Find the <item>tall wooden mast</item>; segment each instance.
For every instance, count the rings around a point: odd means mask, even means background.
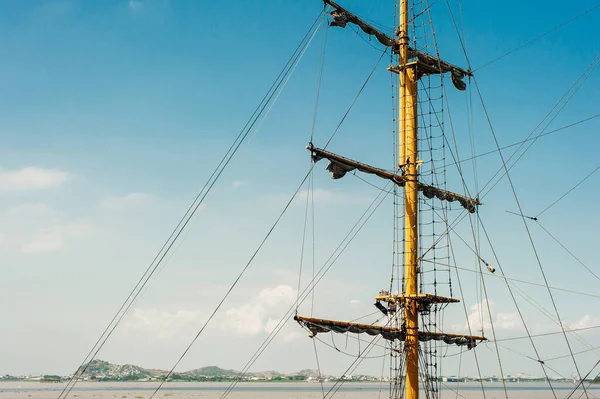
[[[380,335],[387,340],[404,342],[405,376],[397,375],[392,384],[398,384],[404,376],[405,390],[392,393],[391,399],[419,399],[419,341],[435,340],[466,347],[470,349],[475,347],[477,341],[485,341],[486,337],[458,334],[449,334],[439,331],[419,330],[419,312],[426,314],[436,305],[460,302],[456,299],[444,297],[433,294],[418,292],[419,251],[419,222],[418,217],[419,191],[425,198],[457,203],[468,212],[474,213],[481,204],[479,200],[419,182],[418,167],[421,162],[418,156],[417,97],[417,82],[424,76],[449,73],[454,87],[463,91],[466,86],[462,79],[471,73],[431,55],[410,47],[408,0],[400,0],[400,19],[396,39],[388,36],[331,0],[322,0],[334,9],[330,13],[332,20],[329,25],[343,28],[350,23],[358,26],[365,33],[376,38],[381,44],[392,49],[399,57],[399,65],[388,67],[389,71],[399,75],[399,135],[398,162],[401,175],[359,162],[316,147],[311,142],[307,147],[315,163],[324,158],[330,162],[327,168],[335,179],[341,178],[347,173],[354,170],[376,175],[404,188],[405,250],[404,262],[405,272],[405,285],[401,294],[382,291],[375,298],[378,309],[388,316],[390,321],[395,320],[400,316],[400,324],[392,327],[362,324],[296,315],[294,319],[309,330],[310,337],[329,332]],[[424,370],[425,379],[429,379],[428,371]],[[399,315],[395,312],[402,309]]]
[[[405,380],[405,399],[417,399],[419,392],[419,373],[418,304],[417,300],[418,288],[417,274],[418,252],[418,179],[417,116],[416,110],[417,98],[417,85],[416,64],[409,65],[408,0],[400,0],[400,22],[398,31],[399,59],[400,93],[399,141],[401,148],[399,152],[399,165],[404,171],[403,175],[406,179],[404,195],[405,213],[405,290],[406,299],[404,303],[405,316],[404,325],[406,336],[404,347],[406,371]]]

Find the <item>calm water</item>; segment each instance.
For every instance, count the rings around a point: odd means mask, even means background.
[[[234,399],[259,399],[312,398],[324,398],[321,385],[317,383],[239,383],[227,398]],[[77,384],[70,394],[68,398],[89,399],[113,398],[122,399],[146,399],[151,397],[157,387],[157,383],[95,383],[83,382]],[[213,399],[221,398],[230,383],[167,383],[153,398],[170,399],[194,398]],[[66,384],[60,384],[29,382],[0,382],[0,399],[18,399],[22,398],[41,399],[57,398]],[[361,398],[386,399],[389,388],[387,384],[373,383],[345,383],[339,389],[334,397],[344,399],[356,399]],[[555,398],[546,383],[507,383],[508,398],[519,399]],[[442,386],[441,398],[483,398],[480,383],[450,383],[446,386]],[[504,389],[502,383],[484,383],[485,397],[490,399],[505,398]],[[553,387],[557,398],[566,398],[576,385],[569,383],[554,383]],[[593,385],[588,388],[589,397],[600,397],[600,386]],[[323,388],[326,393],[333,387],[334,383],[326,383]],[[584,392],[580,388],[572,397],[577,399]],[[454,391],[458,386],[459,394]]]

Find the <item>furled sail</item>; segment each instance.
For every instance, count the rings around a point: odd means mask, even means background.
[[[333,179],[338,179],[343,177],[349,172],[356,170],[366,173],[374,174],[380,177],[391,181],[400,186],[404,186],[408,178],[391,172],[352,160],[324,150],[314,147],[311,142],[306,148],[311,152],[312,159],[315,163],[324,158],[330,160],[326,170],[331,171]],[[429,185],[418,182],[418,189],[426,197],[430,199],[434,197],[440,200],[451,202],[458,201],[463,208],[473,214],[481,203],[477,198],[474,199]]]
[[[326,3],[330,5],[335,9],[330,14],[333,19],[329,26],[335,26],[345,28],[348,23],[352,23],[358,26],[365,33],[371,36],[375,36],[382,45],[393,48],[395,52],[398,52],[399,45],[398,45],[397,41],[376,29],[356,16],[335,3],[331,1],[325,0]]]
[[[383,338],[390,341],[397,340],[404,341],[406,337],[406,331],[396,328],[338,321],[306,317],[297,315],[293,318],[309,330],[312,338],[319,333],[337,332],[335,333],[351,333],[360,334],[365,333],[371,336],[375,336],[379,335]],[[465,346],[469,349],[473,348],[477,345],[477,341],[482,341],[487,340],[485,337],[456,334],[451,334],[423,331],[418,331],[419,341],[429,341],[431,340],[442,341],[447,344],[454,344],[458,346]]]
[[[418,75],[451,73],[451,81],[458,90],[466,90],[466,85],[462,79],[466,76],[472,76],[471,71],[466,71],[458,67],[433,56],[409,47],[408,52],[408,58],[417,60],[417,71]],[[344,28],[349,23],[356,24],[366,35],[375,36],[378,41],[383,45],[387,47],[391,47],[394,53],[399,54],[399,45],[398,41],[375,28],[347,10],[330,0],[323,1],[335,9],[329,13],[333,19],[329,25]],[[389,69],[394,71],[394,68]]]

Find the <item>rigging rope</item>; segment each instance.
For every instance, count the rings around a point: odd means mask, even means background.
[[[225,391],[221,397],[223,399],[229,394],[254,363],[278,333],[286,322],[292,310],[304,301],[309,294],[314,293],[314,288],[324,275],[334,263],[375,211],[382,203],[386,196],[380,192],[365,212],[338,246],[334,252],[317,273],[318,278],[314,277],[309,283],[303,292],[301,300],[297,300],[296,304],[292,305],[276,326],[261,344],[235,379]],[[324,147],[325,150],[335,136],[352,109],[358,98],[366,86],[387,50],[381,53],[382,54],[371,71],[347,110],[338,124],[330,136]],[[327,263],[331,260],[342,245],[342,249],[327,267]],[[352,235],[353,231],[368,213],[367,217]],[[370,214],[369,213],[370,209],[379,199],[379,201]],[[344,242],[351,234],[352,236],[348,241],[344,246]],[[311,170],[315,166],[312,163]],[[325,270],[319,277],[319,275],[325,268]]]
[[[430,247],[430,248],[422,252],[420,259],[424,261],[424,256],[430,251],[435,248],[438,243],[447,235],[452,258],[456,264],[456,260],[453,248],[451,244],[451,240],[448,234],[453,225],[457,224],[467,216],[470,216],[465,211],[460,218],[456,220],[453,224],[449,224],[446,210],[443,209],[443,220],[445,220],[447,228]],[[463,188],[466,194],[469,194],[467,186],[463,176],[462,170],[460,166],[460,160],[457,160],[458,150],[456,155],[451,150],[450,153],[454,160],[458,168]],[[463,303],[464,312],[467,319],[467,324],[470,332],[472,335],[472,331],[468,317],[468,313],[464,299],[464,294],[462,290],[462,284],[460,280],[460,276],[457,272],[457,277],[459,285],[459,289]],[[473,353],[481,383],[481,387],[484,398],[485,398],[485,392],[483,388],[481,369],[480,368],[476,350]],[[448,116],[451,130],[455,148],[457,148],[456,135],[453,126],[451,114],[448,112]],[[447,107],[449,108],[448,97],[445,95]],[[446,141],[448,140],[444,134],[444,138],[450,148],[450,143]],[[472,226],[472,220],[470,219]]]
[[[314,134],[317,117],[318,106],[319,102],[320,94],[320,89],[323,73],[325,55],[325,51],[327,40],[327,34],[329,30],[323,27],[319,59],[319,64],[316,83],[316,90],[314,103],[313,116],[311,126],[310,138],[309,142],[312,142]],[[324,17],[322,23],[326,24],[327,21]]]
[[[456,160],[459,154],[458,149],[456,136],[451,115],[452,114],[448,113],[448,118],[453,139],[454,146],[456,149],[456,154],[450,149],[450,153],[453,158],[458,169],[461,182],[465,193],[470,196],[468,188],[465,181],[460,163],[460,159]],[[448,242],[450,246],[450,250],[454,263],[456,263],[456,259],[449,235],[450,230],[452,225],[448,223],[447,211],[443,209],[443,219],[446,223],[446,231],[442,233],[434,243],[426,250],[422,252],[420,259],[423,260],[425,255],[436,247],[440,240],[447,236]],[[456,272],[459,288],[463,302],[463,309],[467,318],[467,324],[470,332],[472,335],[472,331],[468,317],[468,313],[464,299],[464,294],[462,288],[462,284],[460,280],[460,275]],[[476,351],[472,351],[474,356],[479,376],[481,381],[481,371]],[[467,216],[471,216],[467,213],[463,213],[462,217],[452,224],[457,224]],[[473,223],[471,218],[469,217],[471,227],[475,240],[475,234],[473,228]],[[448,100],[448,96],[445,95],[447,107],[449,110],[450,106]],[[485,392],[482,381],[481,386],[483,396],[485,397]],[[446,140],[448,147],[452,147],[447,140],[447,138],[444,134],[444,140]],[[445,87],[442,82],[442,86],[445,94]],[[507,397],[506,387],[505,387],[505,394]],[[438,125],[440,123],[438,119]]]
[[[554,286],[547,286],[543,284],[532,282],[520,279],[513,278],[503,275],[501,270],[501,273],[488,274],[488,276],[504,280],[504,279],[529,285],[536,286],[544,288],[549,288],[553,290],[560,291],[585,296],[596,298],[600,298],[600,294],[595,294],[584,292],[561,288]],[[471,273],[475,273],[479,274],[480,271],[457,266],[452,264],[441,264],[442,266],[446,266],[457,270],[466,271]],[[425,262],[429,262],[426,258],[421,260]]]
[[[311,219],[312,255],[312,279],[314,282],[315,274],[315,232],[314,197],[314,176],[311,171],[310,179],[308,185],[303,233],[301,256],[298,286],[297,291],[298,295],[296,307],[296,314],[298,313],[300,289],[301,287],[302,266],[304,255],[304,244],[306,236],[306,229],[308,218],[309,201],[310,201]],[[326,42],[328,29],[322,29],[322,36],[318,73],[314,105],[310,136],[309,142],[313,142],[315,128],[317,117],[318,105],[320,92],[320,88],[323,72]],[[320,384],[323,397],[325,397],[325,392],[316,342],[313,340],[313,346],[318,373],[318,380]],[[311,307],[311,315],[312,317],[314,306],[314,286],[312,290]],[[327,25],[327,20],[323,18],[323,23]],[[312,157],[310,160],[312,166]]]
[[[540,284],[526,282],[522,280],[512,279],[503,276],[491,275],[497,278],[502,278],[510,280],[514,280],[522,282],[527,284],[531,284],[547,288],[547,286]],[[591,294],[583,293],[575,291],[569,290],[564,291],[570,292],[579,293],[577,294],[587,295],[595,297],[600,297],[600,296]],[[591,347],[591,345],[581,338],[575,334],[574,335],[575,337],[587,345]],[[466,270],[472,272],[477,272],[469,269],[459,268],[458,269]],[[469,247],[467,243],[458,235],[459,238]],[[452,265],[448,265],[448,266],[457,268],[457,266]],[[555,287],[550,287],[554,289],[563,290]],[[539,305],[538,304],[538,309],[543,310]],[[521,290],[515,286],[514,289]],[[513,299],[517,307],[516,301]],[[562,329],[562,326],[559,322],[559,324]],[[523,324],[526,326],[523,320]],[[575,331],[573,330],[568,332]],[[521,295],[525,295],[524,293]],[[460,284],[460,278],[459,281]],[[535,344],[534,347],[535,350]]]
[[[531,137],[524,140],[520,141],[501,147],[500,150],[504,150],[537,139],[566,129],[577,125],[591,120],[600,117],[600,113],[592,116],[578,121],[544,133],[532,138]],[[447,164],[447,166],[452,166],[460,163],[479,158],[485,156],[498,153],[498,149],[495,149],[463,159],[457,162],[453,163]]]
[[[452,225],[448,225],[448,230],[446,233],[447,235],[451,231],[455,232],[457,237],[474,253],[476,254],[476,250],[470,247],[470,246],[454,229],[458,223],[468,215],[467,213],[463,213],[463,217],[455,221]],[[596,298],[600,298],[600,295],[594,294],[589,293],[550,286],[551,289],[561,291],[582,295]],[[546,285],[518,279],[514,278],[510,278],[503,275],[492,274],[491,276],[498,277],[496,278],[506,279],[531,285],[544,287],[545,289]],[[440,263],[441,265],[460,270],[476,273],[480,272],[469,269],[460,267],[452,264],[446,264]],[[430,261],[423,256],[428,252],[425,252],[421,257],[422,261],[428,262]],[[485,259],[479,258],[479,260],[485,263]],[[529,218],[527,215],[523,217]],[[514,213],[515,214],[521,216],[520,214]],[[563,248],[567,251],[569,249]],[[512,212],[506,211],[512,213]]]
[[[556,392],[553,387],[543,362],[539,359],[541,358],[537,347],[535,344],[520,307],[515,297],[512,289],[508,281],[508,279],[504,278],[504,281],[517,311],[520,319],[522,323],[529,338],[530,343],[533,349],[538,361],[541,366],[549,386],[551,390],[554,397],[557,398]],[[501,264],[487,231],[481,220],[480,221],[481,225],[485,236],[491,249],[492,253],[500,271],[501,275],[504,276],[504,271]]]
[[[483,108],[487,121],[499,154],[504,172],[503,176],[507,177],[514,198],[520,213],[523,214],[523,212],[514,186],[509,172],[509,168],[500,149],[499,144],[480,90],[476,79],[473,77],[472,81],[474,82],[476,90]],[[547,288],[548,286],[548,282],[538,254],[527,224],[525,218],[522,217],[524,227],[527,234],[543,278]],[[563,332],[564,338],[570,353],[573,353],[562,322],[553,296],[551,291],[548,287],[547,290]],[[470,70],[470,63],[464,43],[459,34],[459,39]],[[581,378],[581,373],[573,356],[573,362],[580,378]],[[554,119],[559,114],[557,113],[546,126],[547,127]],[[458,29],[453,16],[452,17],[455,28]],[[560,112],[568,102],[568,101],[562,106],[558,112]],[[447,2],[451,14],[452,14],[448,1]],[[570,100],[575,93],[573,93],[569,99]],[[556,107],[555,106],[550,112]],[[511,167],[514,166],[515,162]],[[519,157],[517,161],[521,158]]]
[[[565,399],[569,399],[576,391],[578,389],[580,385],[583,387],[584,392],[586,392],[586,396],[587,396],[587,392],[586,388],[583,383],[584,383],[586,378],[590,375],[593,370],[600,364],[600,360],[599,359],[586,375],[584,378],[579,377],[580,379],[579,383],[576,386]]]
[[[587,353],[591,351],[598,351],[596,350],[600,349],[600,346],[596,347],[595,347],[587,349],[582,351],[576,352],[573,354],[577,355]],[[552,358],[544,359],[545,362],[562,359],[568,357],[570,357],[570,355],[563,355],[565,356],[560,356]]]
[[[542,284],[538,284],[516,279],[512,279],[504,276],[500,276],[492,274],[493,277],[506,279],[518,281],[527,284],[531,284],[547,288],[548,286]],[[549,287],[553,289],[562,290],[573,293],[595,297],[600,297],[599,295],[590,294],[571,290],[562,289],[555,287]],[[453,265],[448,264],[447,266],[454,268],[476,273],[480,272],[463,268]],[[457,224],[467,215],[463,213],[463,217],[457,220],[453,225]],[[456,235],[466,244],[468,248],[470,246],[464,241],[460,235]],[[459,283],[459,288],[461,288],[460,280],[460,276],[458,273],[457,275]],[[581,338],[576,335],[573,335],[577,338],[581,340]],[[453,230],[453,226],[448,226],[451,228],[448,230]],[[578,330],[574,329],[569,331],[570,332],[576,331]],[[464,302],[464,296],[461,291],[461,297],[463,297]],[[514,289],[520,290],[515,285]],[[538,304],[538,309],[543,310]],[[563,334],[562,330],[559,334]],[[469,324],[468,319],[466,324]],[[589,346],[589,343],[584,342]],[[540,335],[545,335],[544,333]],[[527,336],[523,338],[528,338]],[[521,294],[524,295],[524,293]],[[465,310],[466,313],[466,307]]]
[[[523,214],[512,180],[509,173],[509,169],[501,151],[498,141],[486,108],[476,79],[473,77],[473,81],[482,105],[491,132],[503,165],[504,172],[503,176],[506,176],[509,182],[516,203],[519,209],[519,213]],[[570,352],[572,353],[571,347],[568,339],[564,331],[564,327],[561,321],[552,293],[548,287],[548,283],[535,246],[524,217],[522,217],[523,223],[526,231],[541,272],[549,295],[554,307],[559,322],[563,331],[564,337]],[[468,64],[470,69],[470,64],[465,45],[460,35],[458,35]],[[458,29],[450,6],[447,0],[448,8],[455,27],[458,33]],[[558,112],[546,126],[547,127],[554,119],[558,114]],[[580,376],[579,370],[573,357],[573,361]],[[566,104],[565,102],[559,111],[563,109]],[[483,273],[482,276],[482,283],[483,281]],[[543,129],[542,131],[539,133],[543,133]],[[490,319],[491,317],[491,311],[490,313]]]
[[[546,286],[547,288],[547,285]]]
[[[382,52],[380,57],[377,61],[375,65],[367,77],[365,81],[354,98],[349,107],[336,127],[323,148],[326,149],[334,137],[354,106],[357,100],[370,80],[375,71],[376,71],[379,64],[387,52],[387,48],[386,50]]]
[[[308,283],[302,293],[300,303],[302,303],[309,296],[316,286],[330,269],[334,265],[341,255],[354,239],[367,222],[387,197],[380,192],[367,209],[356,222],[329,257],[317,272],[316,277],[313,281]],[[220,399],[225,399],[271,342],[283,327],[287,323],[295,308],[294,303],[281,318],[277,324],[249,359],[244,367],[221,396]]]
[[[476,68],[473,72],[478,71],[492,64],[517,51],[550,34],[591,12],[600,7],[600,2],[592,7],[570,19],[563,23],[558,25],[542,34],[532,39],[508,52]]]
[[[556,242],[570,255],[589,272],[597,279],[600,280],[600,277],[595,273],[577,257],[569,250],[554,236],[536,220],[537,224]]]
[[[469,315],[466,305],[464,294],[462,287],[462,283],[458,272],[455,268],[460,295],[462,300],[464,315],[465,313],[467,327],[470,335],[473,335],[473,330],[470,322]],[[478,357],[476,351],[472,351],[475,361],[478,374],[483,397],[486,398],[486,396],[483,384],[483,380],[480,366]],[[448,238],[450,245],[450,250],[452,261],[456,265],[456,256],[454,250],[454,248],[451,243],[451,238],[449,235]]]
[[[308,178],[312,171],[312,166],[308,173],[304,177],[294,193],[289,200],[261,242],[244,267],[238,275],[228,290],[199,331],[186,348],[180,357],[176,362],[167,375],[160,383],[149,399],[153,398],[167,380],[172,374],[177,366],[185,356],[202,333],[216,314],[242,277],[262,248],[278,224],[302,187]]]
[[[532,334],[531,337],[540,337],[554,335],[562,334],[562,331],[557,331],[555,332],[544,333],[536,334]],[[521,336],[517,337],[515,337],[503,338],[496,341],[500,342],[524,339],[529,338],[529,336]],[[593,329],[600,328],[600,324],[595,326],[585,327],[573,329],[570,329],[571,332],[583,331]]]
[[[556,317],[552,315],[552,312],[546,309],[540,304],[533,299],[527,292],[523,290],[518,286],[514,285],[513,287],[519,294],[522,297],[532,305],[532,306],[536,308],[551,321],[558,325],[562,328],[566,327],[567,331],[576,339],[581,343],[589,348],[593,348],[593,345],[585,339],[579,335],[571,332],[570,328],[563,323],[559,322]],[[597,351],[598,355],[600,355],[600,351]]]
[[[306,190],[306,202],[304,214],[304,219],[302,236],[300,258],[297,289],[296,310],[296,315],[298,312],[300,294],[302,271],[303,263],[305,248],[305,243],[307,226],[309,206],[311,191],[310,187],[313,179],[313,172],[314,165],[311,159],[308,176],[309,180],[308,185],[309,189]]]
[[[169,377],[177,366],[185,356],[213,318],[229,295],[235,287],[254,259],[260,251],[289,207],[309,176],[311,176],[314,164],[313,164],[292,196],[280,214],[247,263],[212,313],[195,337],[191,341],[175,364],[169,372],[167,376],[159,385],[150,397],[152,399],[160,389],[164,383]],[[318,25],[317,24],[310,37],[310,40],[306,41],[295,62],[292,66],[293,67],[292,71],[295,70],[297,63],[312,41],[318,29]],[[320,19],[324,18],[324,14],[320,14]],[[288,75],[285,81],[286,84],[290,76]],[[310,28],[315,27],[314,23]],[[276,98],[280,95],[279,91]]]
[[[167,255],[223,172],[232,159],[267,107],[272,103],[271,101],[289,75],[301,57],[316,32],[317,23],[325,16],[321,11],[318,16],[272,85],[263,98],[246,124],[242,129],[192,203],[144,273],[96,342],[77,370],[59,395],[59,399],[64,398],[69,394],[81,376],[87,369],[92,361],[132,306],[136,300]]]
[[[492,332],[493,339],[496,340],[496,333],[493,320],[490,304],[488,297],[486,285],[485,286],[484,274],[481,270],[481,263],[479,263],[480,271],[479,273],[481,277],[482,286],[485,297],[485,301],[488,312],[490,325]],[[506,399],[508,399],[508,394],[502,364],[500,357],[499,349],[496,342],[494,342],[498,363],[500,373],[503,385],[505,395]],[[483,329],[483,323],[482,326]]]
[[[503,173],[497,180],[483,195],[487,195],[508,173],[522,158],[549,126],[558,116],[574,96],[581,88],[585,82],[600,63],[600,52],[591,62],[575,81],[538,124],[527,137],[528,140],[543,123],[548,119],[554,110],[558,109],[555,114],[546,124],[517,158],[512,163],[509,167],[506,166],[518,153],[525,143],[521,144],[504,162],[504,157],[499,149],[499,144],[496,143],[497,151],[503,161],[503,165],[485,185],[482,190],[489,186],[499,173]],[[472,78],[476,87],[489,124],[491,129],[491,123],[481,96],[476,79]],[[571,91],[573,92],[568,96]]]
[[[311,219],[312,235],[312,257],[311,261],[312,265],[312,282],[314,283],[316,275],[315,271],[316,261],[316,245],[315,240],[316,242],[315,235],[315,215],[314,184],[314,179],[311,179],[310,183],[311,197],[311,215],[312,221]],[[315,300],[315,294],[314,285],[311,292],[311,310],[310,315],[313,316]]]
[[[318,378],[320,385],[323,398],[325,398],[325,393],[323,381],[320,364],[317,350],[316,343],[317,342],[313,341],[313,346],[317,364],[318,370]]]
[[[540,364],[554,373],[564,379],[566,379],[566,377],[556,370],[546,364],[546,360],[540,360],[524,354],[515,350],[504,345],[498,345],[505,349],[518,355],[526,358]],[[571,355],[567,355],[568,358]],[[548,380],[549,385],[551,384]],[[554,392],[553,388],[552,391]]]
[[[564,328],[553,294],[548,285],[548,281],[531,234],[527,223],[525,217],[522,217],[523,224],[533,251],[552,304],[558,320],[564,333],[564,338],[570,353],[572,354],[571,344],[570,343]],[[504,157],[499,149],[500,148],[499,143],[486,108],[476,79],[472,78],[474,83],[490,128],[491,133],[499,153],[507,179],[511,188],[512,193],[520,213],[523,214],[522,208],[509,172],[509,168],[506,163]],[[572,359],[579,377],[581,378],[581,373],[573,355]]]
[[[343,375],[346,376],[350,372],[352,374],[364,359],[366,355],[368,355],[375,346],[374,345],[381,339],[380,335],[373,337],[367,346],[363,351],[361,355],[360,353],[345,371],[344,371]],[[324,399],[329,395],[329,397],[333,397],[337,393],[341,387],[346,381],[345,379],[338,379],[325,395]],[[387,326],[391,320],[391,319],[384,325]]]
[[[544,213],[555,205],[574,190],[581,184],[590,177],[596,172],[600,169],[600,165],[597,167],[585,177],[576,184],[571,188],[564,194],[551,204],[545,208],[535,217],[536,219]]]
[[[312,340],[317,340],[323,344],[324,345],[329,347],[346,356],[352,357],[354,358],[358,357],[357,355],[347,352],[343,351],[340,349],[334,344],[330,344],[319,338],[315,336]],[[367,356],[362,357],[365,359],[372,359],[387,358],[387,353],[386,355],[385,353],[381,355]],[[379,348],[387,349],[387,345],[375,344],[373,345]],[[357,339],[357,337],[352,337],[353,339]],[[307,331],[311,331],[309,330],[307,329]]]

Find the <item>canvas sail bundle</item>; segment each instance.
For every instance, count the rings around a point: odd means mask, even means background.
[[[309,330],[312,338],[319,333],[327,333],[329,332],[342,333],[366,334],[371,336],[375,336],[379,335],[383,338],[390,341],[397,340],[404,341],[407,334],[405,330],[389,327],[329,320],[307,317],[296,315],[294,319]],[[473,348],[477,345],[477,341],[482,341],[487,339],[485,337],[454,334],[439,333],[424,331],[418,331],[419,341],[429,341],[431,340],[442,341],[447,344],[454,344],[458,346],[465,346],[469,349]]]
[[[333,179],[339,179],[345,176],[349,172],[356,170],[366,173],[373,174],[384,179],[390,180],[399,186],[405,186],[407,178],[391,172],[349,159],[327,151],[314,147],[311,142],[307,147],[311,154],[313,162],[317,162],[325,158],[330,161],[326,169],[331,173]],[[425,184],[419,182],[417,186],[418,191],[422,192],[424,196],[430,199],[435,197],[440,200],[445,201],[452,202],[456,201],[470,213],[474,213],[481,203],[476,197],[475,199]]]

